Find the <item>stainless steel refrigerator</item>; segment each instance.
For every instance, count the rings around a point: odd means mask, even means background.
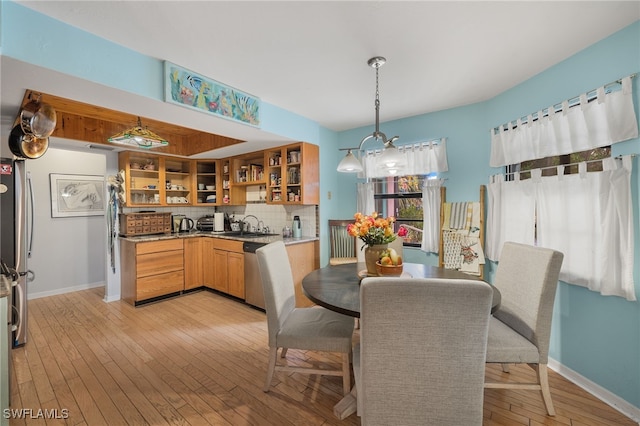
[[[12,289],[12,344],[14,348],[25,344],[27,340],[27,283],[33,280],[33,272],[28,269],[28,260],[30,256],[33,239],[33,220],[34,204],[33,193],[30,176],[26,170],[25,161],[8,158],[0,158],[0,260],[16,271],[18,276]]]

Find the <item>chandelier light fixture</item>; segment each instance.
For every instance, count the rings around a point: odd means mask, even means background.
[[[382,142],[384,148],[378,160],[378,164],[385,169],[391,174],[395,174],[402,165],[402,157],[400,153],[393,143],[399,137],[395,136],[388,140],[385,134],[379,131],[379,111],[380,110],[378,72],[380,67],[386,63],[386,58],[377,56],[368,60],[368,65],[376,70],[375,114],[375,129],[373,133],[364,137],[361,141],[358,147],[348,148],[341,148],[340,151],[347,151],[346,155],[339,164],[337,168],[337,172],[354,173],[362,172],[363,168],[359,160],[353,153],[353,151],[360,151],[367,140],[374,139]]]
[[[108,141],[112,143],[124,145],[129,145],[140,148],[149,149],[167,146],[170,144],[165,140],[159,136],[147,129],[142,127],[140,116],[138,119],[137,126],[134,127],[117,134],[109,138]]]

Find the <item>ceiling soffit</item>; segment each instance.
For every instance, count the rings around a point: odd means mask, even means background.
[[[122,147],[108,142],[108,138],[136,125],[138,121],[138,116],[131,114],[105,108],[31,90],[26,90],[22,103],[23,108],[31,99],[37,99],[52,106],[57,112],[57,124],[52,136],[84,142]],[[156,133],[168,141],[168,147],[154,148],[151,152],[187,157],[244,142],[244,141],[188,128],[151,119],[140,116],[143,126]]]

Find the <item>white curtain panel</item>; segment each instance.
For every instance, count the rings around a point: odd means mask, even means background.
[[[425,175],[434,172],[443,172],[448,171],[448,165],[446,149],[446,137],[441,139],[410,145],[402,145],[397,147],[399,151],[403,156],[403,161],[405,165],[399,169],[396,175]],[[379,165],[378,159],[382,152],[382,149],[365,151],[362,161],[364,171],[358,177],[371,178],[380,178],[389,176],[387,169]]]
[[[421,246],[421,251],[438,253],[439,249],[440,227],[441,194],[440,189],[445,181],[441,179],[427,179],[423,185],[423,195],[422,199],[423,203],[423,228]]]
[[[490,166],[496,167],[519,163],[524,161],[551,156],[568,154],[605,146],[638,137],[638,125],[633,104],[632,87],[632,78],[629,76],[622,79],[620,90],[605,95],[605,87],[596,89],[596,99],[588,103],[587,94],[579,95],[579,106],[569,108],[569,102],[564,100],[560,111],[556,111],[556,106],[551,106],[547,109],[548,115],[545,116],[542,110],[528,116],[526,120],[518,119],[514,129],[509,123],[491,131],[491,149]]]
[[[374,188],[374,182],[367,182],[363,183],[357,183],[357,211],[365,215],[369,215],[375,211]]]
[[[553,248],[565,253],[560,277],[562,281],[586,287],[601,294],[619,296],[631,301],[636,300],[633,279],[633,219],[631,201],[631,159],[627,156],[620,161],[606,159],[604,171],[587,173],[585,163],[580,163],[580,174],[543,178],[538,186],[538,245]]]
[[[511,241],[555,249],[565,254],[559,279],[565,282],[586,287],[601,294],[619,296],[631,301],[636,300],[633,278],[634,232],[631,191],[632,161],[630,155],[619,159],[607,159],[603,161],[604,171],[586,173],[586,163],[579,164],[580,174],[562,176],[563,168],[559,167],[559,176],[540,177],[541,170],[533,170],[531,179],[504,182],[504,178],[494,177],[489,186],[489,195],[486,256],[499,261],[501,248],[504,242]]]
[[[488,186],[489,199],[487,221],[487,232],[485,256],[494,261],[499,260],[503,244],[508,241],[531,245],[535,245],[535,188],[533,179],[519,181],[519,175],[514,176],[515,181],[505,181],[504,175],[496,175]]]

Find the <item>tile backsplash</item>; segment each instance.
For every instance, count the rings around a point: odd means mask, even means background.
[[[255,203],[242,206],[195,207],[183,206],[159,207],[154,207],[153,210],[159,212],[170,212],[173,214],[183,214],[195,220],[206,215],[211,215],[216,211],[234,215],[238,218],[242,218],[246,215],[254,215],[260,219],[269,228],[271,232],[281,234],[284,227],[287,226],[292,227],[293,216],[299,216],[302,224],[302,235],[307,236],[318,236],[317,231],[316,205],[274,205],[262,203]],[[123,208],[122,212],[127,213],[150,209]]]

